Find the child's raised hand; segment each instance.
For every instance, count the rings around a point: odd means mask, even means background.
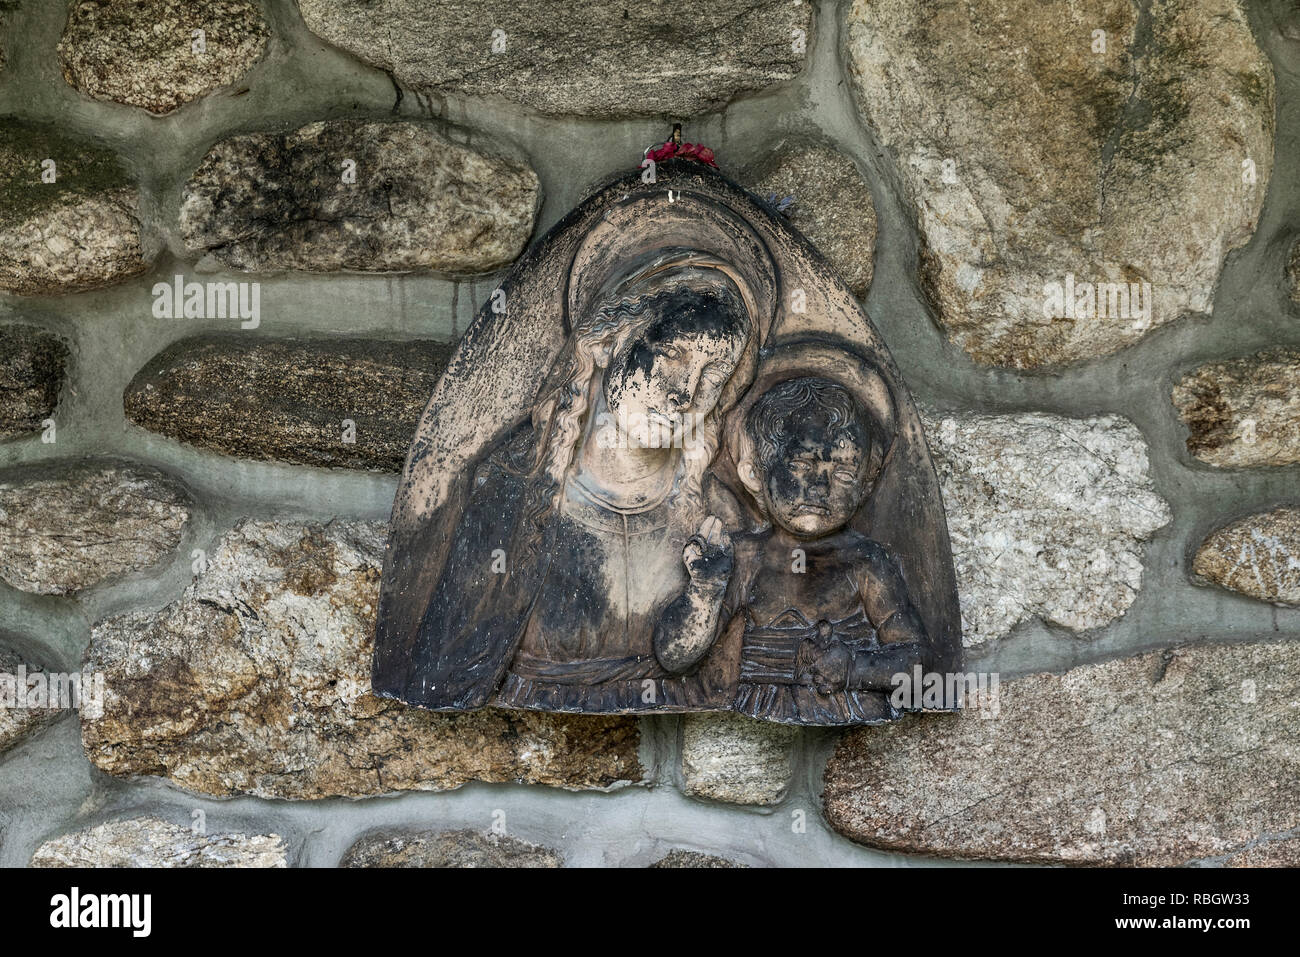
[[[724,585],[729,579],[733,565],[733,552],[731,539],[719,518],[711,515],[703,520],[696,534],[688,539],[683,549],[683,561],[693,584],[713,586]]]

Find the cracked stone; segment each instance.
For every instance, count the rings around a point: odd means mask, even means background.
[[[1246,13],[1238,0],[1173,0],[1141,5],[1125,0],[974,0],[931,7],[908,0],[855,0],[846,17],[846,49],[859,107],[881,146],[891,151],[920,226],[922,283],[946,334],[977,362],[1024,369],[1052,367],[1113,353],[1185,314],[1209,314],[1225,255],[1249,240],[1257,223],[1273,163],[1274,81],[1269,59],[1256,45]],[[1073,287],[1074,308],[1065,310],[1065,290]]]
[[[790,220],[834,267],[843,280],[859,298],[866,295],[872,279],[877,223],[871,192],[854,162],[830,145],[796,139],[782,142],[768,155],[743,172],[741,180],[748,188],[762,198],[774,197],[778,203],[792,196],[794,201],[786,212]]]
[[[385,537],[384,524],[335,520],[329,524],[247,520],[222,537],[207,555],[206,569],[183,596],[158,612],[133,612],[108,618],[94,627],[84,671],[103,671],[106,689],[102,718],[82,717],[83,744],[92,763],[112,775],[159,775],[191,791],[218,796],[241,795],[295,799],[366,796],[406,790],[446,790],[473,781],[543,784],[574,789],[608,789],[643,780],[636,719],[491,710],[436,714],[369,693],[374,624]]]
[[[103,287],[144,272],[148,265],[142,242],[138,192],[117,156],[88,141],[73,139],[51,130],[7,118],[0,125],[0,289],[23,295],[57,294]]]
[[[732,803],[763,806],[777,804],[784,798],[794,772],[794,751],[798,729],[753,720],[743,716],[719,713],[684,716],[681,762],[685,793],[691,796]]]
[[[1207,537],[1196,554],[1193,565],[1195,574],[1214,583],[1247,596],[1282,606],[1300,607],[1300,508],[1284,507],[1248,516],[1216,530]]]
[[[43,430],[45,420],[53,415],[65,377],[69,351],[67,341],[37,327],[12,323],[0,324],[0,440]]]
[[[955,858],[992,859],[1034,863],[1170,866],[1243,852],[1264,836],[1285,834],[1300,826],[1300,714],[1294,704],[1300,694],[1300,642],[1185,646],[1072,669],[1062,675],[1040,674],[1001,682],[998,717],[982,718],[970,710],[956,715],[921,715],[887,727],[851,731],[842,738],[825,770],[824,811],[832,827],[854,841],[882,849]]]
[[[383,831],[363,836],[346,853],[339,866],[351,868],[394,867],[430,868],[557,868],[562,866],[562,859],[557,851],[503,835],[485,834],[470,830],[445,832],[399,832]]]
[[[1007,634],[1020,622],[1035,618],[1079,632],[1097,628],[1125,614],[1142,586],[1144,543],[1173,517],[1168,505],[1154,489],[1144,438],[1133,424],[1118,416],[1075,419],[1036,413],[996,416],[927,414],[923,420],[944,499],[957,577],[965,645],[972,646]]]
[[[369,64],[389,73],[397,82],[425,93],[501,98],[544,113],[604,117],[629,115],[692,116],[714,111],[735,98],[789,80],[802,70],[812,39],[812,4],[793,4],[786,0],[716,0],[708,5],[677,0],[643,5],[597,0],[558,9],[546,0],[484,0],[473,4],[419,0],[389,0],[361,5],[343,0],[297,0],[307,29]]]
[[[152,432],[225,455],[324,467],[397,471],[401,469],[419,419],[455,345],[431,341],[391,341],[358,339],[308,340],[274,339],[261,336],[211,335],[180,340],[158,354],[132,379],[123,396],[126,418]]]
[[[157,565],[176,550],[190,515],[191,499],[184,487],[160,471],[145,466],[123,463],[79,462],[26,466],[0,474],[0,580],[25,592],[54,595],[68,594]]]
[[[233,136],[214,145],[184,187],[179,228],[191,254],[210,253],[218,262],[235,269],[257,271],[280,270],[382,272],[430,271],[453,276],[490,272],[509,264],[522,252],[533,230],[541,188],[534,170],[518,160],[453,141],[435,124],[406,121],[376,122],[341,120],[314,123],[289,133],[264,132]]]
[[[1300,350],[1276,349],[1245,357],[1204,365],[1183,378],[1173,389],[1172,400],[1189,433],[1186,443],[1189,453],[1208,464],[1222,469],[1300,464]]]
[[[270,34],[258,4],[249,0],[206,0],[201,5],[183,0],[94,0],[73,3],[58,49],[63,75],[69,84],[92,98],[139,107],[161,115],[242,78],[264,53]]]
[[[281,868],[288,866],[283,838],[276,834],[249,835],[240,833],[195,834],[192,829],[155,817],[142,817],[97,825],[45,842],[34,853],[30,866],[46,868],[106,867],[111,868]]]

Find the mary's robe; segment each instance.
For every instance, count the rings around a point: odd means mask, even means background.
[[[665,606],[681,593],[687,581],[681,556],[686,535],[672,519],[675,487],[660,501],[637,511],[613,509],[574,476],[566,482],[558,507],[551,508],[549,483],[532,469],[537,440],[533,426],[522,424],[475,469],[442,572],[424,614],[401,698],[431,709],[471,709],[488,704],[553,711],[616,713],[727,707],[729,694],[723,669],[702,665],[686,675],[669,674],[653,653],[653,629]],[[735,501],[714,481],[710,502],[724,509]]]

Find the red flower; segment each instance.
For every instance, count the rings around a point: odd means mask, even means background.
[[[678,145],[670,139],[661,145],[650,149],[646,156],[657,163],[672,158],[684,158],[699,162],[717,169],[714,151],[702,144],[685,143]]]

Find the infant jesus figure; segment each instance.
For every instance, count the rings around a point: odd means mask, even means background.
[[[927,636],[895,557],[882,545],[853,527],[852,521],[871,494],[892,439],[892,405],[878,375],[865,397],[876,397],[871,409],[844,385],[820,375],[785,379],[766,389],[750,406],[729,436],[738,476],[766,517],[767,524],[730,538],[713,518],[683,551],[691,584],[661,618],[655,645],[669,655],[732,658],[733,709],[749,716],[783,723],[822,725],[872,724],[902,716],[890,700],[897,676],[929,663]]]

